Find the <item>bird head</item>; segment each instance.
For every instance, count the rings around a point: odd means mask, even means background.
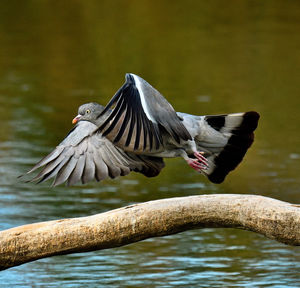
[[[95,124],[97,123],[98,116],[99,116],[104,109],[104,107],[103,106],[98,104],[99,103],[95,103],[91,102],[93,103],[87,103],[80,106],[78,110],[78,114],[72,121],[73,125],[74,124],[78,123],[78,121],[89,121]]]

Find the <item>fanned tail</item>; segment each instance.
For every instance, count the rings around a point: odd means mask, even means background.
[[[195,138],[199,150],[205,152],[205,156],[209,161],[209,169],[204,172],[208,179],[214,183],[219,183],[223,182],[227,174],[231,171],[235,169],[242,160],[245,154],[254,141],[254,131],[257,127],[259,118],[259,113],[252,111],[248,112],[223,115],[209,116],[201,117],[200,124],[200,129],[206,132]]]

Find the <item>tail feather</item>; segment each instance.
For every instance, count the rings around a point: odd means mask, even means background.
[[[210,167],[205,173],[209,180],[215,183],[219,183],[223,182],[227,174],[231,171],[235,169],[242,160],[247,151],[254,141],[254,131],[257,127],[259,116],[258,112],[250,111],[250,112],[231,114],[226,115],[206,116],[202,119],[202,129],[206,130],[205,137],[200,137],[195,139],[200,150],[202,149],[205,153],[205,155],[209,161]]]

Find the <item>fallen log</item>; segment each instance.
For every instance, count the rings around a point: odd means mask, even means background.
[[[291,245],[300,245],[300,206],[262,196],[252,195],[217,194],[164,199],[132,205],[92,216],[59,220],[30,224],[6,230],[0,231],[0,271],[5,269],[50,256],[91,251],[117,247],[143,240],[148,238],[169,235],[192,229],[196,229],[212,227],[217,228],[237,228],[256,232],[283,243]]]

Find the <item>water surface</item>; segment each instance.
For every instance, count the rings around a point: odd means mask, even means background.
[[[55,219],[91,215],[130,204],[164,198],[203,194],[225,193],[257,194],[299,204],[300,186],[299,167],[300,163],[300,3],[296,1],[77,1],[14,1],[1,1],[0,8],[0,112],[1,118],[0,141],[0,230],[24,224]],[[82,103],[93,101],[105,104],[122,84],[126,72],[135,73],[143,77],[163,93],[178,111],[201,115],[255,110],[260,112],[261,119],[254,144],[239,167],[220,185],[212,184],[187,166],[182,159],[166,160],[166,167],[158,177],[150,179],[134,173],[122,178],[82,186],[49,188],[49,183],[39,185],[22,183],[16,177],[27,170],[61,141],[71,127],[71,121]],[[300,287],[300,248],[287,246],[253,233],[234,229],[205,229],[186,232],[162,238],[151,239],[116,249],[48,258],[0,272],[0,283],[5,283],[6,287],[290,287]]]

